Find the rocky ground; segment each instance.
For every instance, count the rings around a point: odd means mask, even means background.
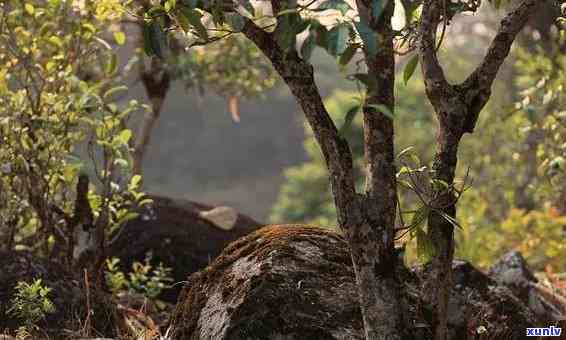
[[[95,294],[83,279],[51,261],[35,258],[28,252],[2,252],[0,258],[0,333],[14,331],[22,322],[7,314],[16,283],[41,278],[49,288],[56,311],[38,324],[40,330],[34,337],[54,339],[84,339],[95,336],[117,339],[195,339],[203,340],[274,339],[363,339],[361,314],[358,306],[355,280],[347,245],[339,234],[326,229],[302,225],[284,225],[264,227],[243,215],[234,215],[232,228],[219,228],[201,214],[214,208],[190,202],[157,197],[153,210],[146,211],[126,226],[111,249],[109,254],[121,258],[126,267],[135,260],[143,260],[147,251],[175,269],[175,280],[186,282],[180,296],[175,289],[165,292],[162,298],[173,303],[166,317],[142,297],[131,295],[118,298],[103,294]],[[523,339],[527,327],[556,325],[564,328],[565,305],[563,296],[535,278],[519,252],[510,252],[499,260],[488,272],[483,272],[464,261],[453,262],[454,278],[449,308],[450,339]],[[410,268],[400,265],[397,275],[403,287],[403,318],[406,325],[405,339],[429,339],[432,308],[421,300],[422,280],[429,269],[425,266]],[[87,314],[87,305],[93,310]]]

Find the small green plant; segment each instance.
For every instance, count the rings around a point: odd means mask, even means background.
[[[107,260],[106,282],[112,293],[117,294],[124,292],[141,294],[151,300],[156,300],[162,291],[167,288],[173,280],[171,276],[172,269],[163,265],[161,262],[156,266],[151,265],[151,253],[148,253],[143,263],[135,262],[132,265],[132,271],[127,275],[120,271],[119,266],[120,259],[116,258],[111,258]]]
[[[51,288],[44,286],[41,279],[37,278],[31,283],[23,281],[18,282],[15,288],[15,293],[8,310],[8,314],[23,321],[23,326],[18,329],[18,338],[24,338],[32,332],[38,329],[37,323],[45,318],[49,314],[55,312],[55,306],[48,296],[51,291]]]

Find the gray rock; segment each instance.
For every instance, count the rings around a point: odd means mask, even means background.
[[[313,339],[327,340],[350,339],[363,339],[363,328],[353,270],[347,244],[339,234],[325,229],[306,226],[285,225],[265,227],[229,245],[213,263],[202,271],[191,276],[180,297],[172,321],[174,339],[214,340]],[[519,339],[524,337],[526,327],[533,326],[536,320],[530,310],[505,287],[498,284],[469,264],[457,261],[454,265],[454,285],[450,301],[450,338],[455,340],[468,339],[480,339],[480,333],[489,334],[489,339]],[[399,267],[399,281],[403,283],[404,319],[406,323],[405,339],[429,339],[432,308],[420,301],[421,277],[426,274],[427,267],[411,271]]]
[[[563,318],[558,308],[545,298],[537,288],[538,281],[528,267],[528,265],[520,252],[514,251],[510,251],[500,258],[497,263],[492,266],[489,271],[489,276],[499,283],[510,288],[513,293],[524,303],[525,303],[540,321],[542,323],[547,323],[559,320]]]

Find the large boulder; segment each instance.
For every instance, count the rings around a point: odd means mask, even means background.
[[[561,298],[555,295],[551,292],[547,293],[545,287],[539,284],[538,280],[530,270],[527,263],[519,251],[510,251],[500,258],[489,270],[489,276],[498,282],[510,288],[515,295],[529,307],[540,321],[542,323],[552,323],[564,319],[563,313],[566,313],[565,306],[563,306],[561,301],[556,300]]]
[[[464,339],[507,339],[512,340],[525,338],[526,328],[536,326],[538,321],[534,314],[505,286],[499,284],[469,263],[464,261],[456,260],[452,263],[453,279],[453,286],[450,294],[448,308],[448,327],[449,339],[459,340]],[[426,266],[423,268],[417,268],[413,270],[421,280],[426,276],[430,267]],[[423,306],[424,310],[430,313],[432,309],[428,306]]]
[[[122,270],[129,271],[133,262],[137,261],[143,262],[147,253],[151,252],[155,263],[162,262],[173,269],[173,279],[177,282],[184,281],[191,274],[207,266],[217,256],[227,244],[259,228],[261,224],[246,216],[233,212],[228,208],[219,208],[185,200],[151,195],[153,203],[143,208],[138,217],[126,223],[115,237],[108,250],[108,256],[117,257],[121,260]],[[174,303],[183,284],[177,284],[165,291],[159,298]]]
[[[297,339],[363,339],[362,321],[348,246],[339,234],[325,229],[295,225],[265,227],[229,245],[211,265],[190,277],[180,297],[171,323],[174,339],[222,340]],[[450,299],[450,339],[519,339],[525,337],[525,328],[535,323],[535,316],[511,292],[465,262],[454,262],[455,282]],[[411,271],[401,267],[398,274],[403,286],[404,317],[406,324],[406,339],[430,339],[430,322],[432,308],[420,301],[421,277],[426,274],[426,267]]]
[[[113,304],[104,296],[89,289],[87,302],[87,291],[81,281],[75,280],[72,274],[56,263],[47,260],[35,258],[30,252],[10,251],[0,251],[0,334],[13,332],[23,325],[23,320],[16,318],[13,314],[8,312],[12,304],[17,283],[23,281],[31,284],[36,279],[42,279],[42,285],[51,289],[47,296],[52,302],[55,308],[54,312],[47,314],[45,319],[37,323],[41,337],[47,336],[53,339],[67,338],[70,334],[66,331],[75,331],[83,329],[88,314],[85,306],[90,305],[92,313],[89,318],[92,332],[109,336],[113,336],[115,332],[116,311]]]

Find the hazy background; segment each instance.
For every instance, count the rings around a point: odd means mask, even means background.
[[[212,94],[201,96],[192,91],[187,92],[180,83],[173,83],[153,133],[144,164],[144,183],[148,192],[183,198],[215,205],[229,205],[260,221],[266,221],[283,180],[282,172],[284,168],[304,162],[307,157],[302,147],[304,136],[302,113],[285,84],[280,83],[261,98],[241,100],[241,120],[238,124],[232,120],[224,98]],[[312,59],[317,62],[316,71],[318,84],[324,97],[336,88],[349,88],[353,85],[343,77],[333,59],[321,51],[316,51]],[[134,96],[143,98],[145,91],[139,86],[134,89]]]
[[[260,221],[266,221],[283,181],[282,171],[288,167],[302,163],[308,159],[301,145],[304,138],[303,115],[286,85],[281,82],[262,96],[241,101],[241,121],[237,123],[233,121],[227,107],[226,99],[211,93],[201,96],[193,91],[187,92],[179,82],[173,82],[172,88],[167,96],[161,115],[154,130],[144,163],[144,182],[148,192],[184,198],[215,205],[229,205]],[[311,59],[315,67],[315,76],[323,98],[337,89],[354,89],[354,83],[344,77],[355,72],[355,62],[347,72],[340,71],[335,60],[317,47]],[[488,40],[484,34],[466,34],[466,40],[450,42],[451,48],[464,57],[482,60]],[[463,18],[460,23],[449,27],[449,32],[460,33],[470,30],[473,24],[486,19],[485,15]],[[145,98],[145,93],[140,85],[132,89],[134,97]],[[451,60],[442,60],[447,70],[452,69]],[[398,57],[398,68],[402,68],[406,58]]]

